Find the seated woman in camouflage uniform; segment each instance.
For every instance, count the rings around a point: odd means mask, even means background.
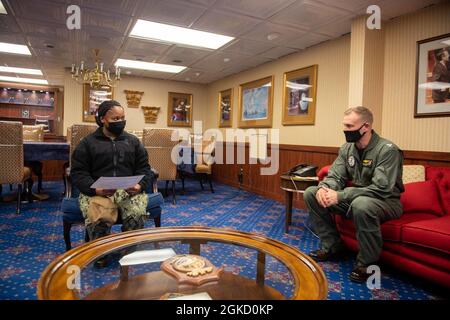
[[[80,191],[79,204],[83,214],[88,235],[91,240],[110,234],[112,223],[104,219],[93,221],[88,217],[88,213],[90,201],[94,196],[108,197],[117,205],[119,214],[122,220],[122,231],[134,230],[143,228],[148,198],[144,191],[151,185],[153,174],[148,162],[148,154],[138,138],[124,131],[126,121],[123,107],[116,101],[105,101],[99,105],[96,120],[99,127],[96,131],[83,139],[75,149],[72,156],[71,175],[73,183]],[[116,190],[94,189],[90,187],[99,177],[128,176],[144,175],[143,179],[132,188],[125,190]]]

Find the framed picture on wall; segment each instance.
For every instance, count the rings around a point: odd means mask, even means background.
[[[443,35],[423,40],[417,42],[416,86],[415,107],[414,117],[450,116],[450,34]]]
[[[181,93],[169,92],[168,99],[168,116],[167,120],[168,126],[179,126],[190,127],[192,124],[193,102],[193,95],[186,93]]]
[[[291,71],[284,74],[283,91],[283,100],[282,104],[283,108],[283,125],[313,125],[315,121],[316,105],[317,77],[318,67],[316,64],[308,67]]]
[[[233,103],[233,91],[230,87],[230,89],[224,90],[219,92],[218,101],[219,123],[219,127],[232,127]]]
[[[98,88],[93,88],[88,84],[83,84],[83,122],[95,122],[95,115],[97,111],[100,104],[104,101],[110,100],[114,99],[114,91],[112,87],[107,86],[97,89]]]
[[[274,84],[273,75],[265,78],[246,83],[240,85],[239,90],[239,128],[264,127],[272,127],[273,105],[273,82]]]

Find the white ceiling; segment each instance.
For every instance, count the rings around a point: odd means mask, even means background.
[[[83,60],[92,65],[93,60],[92,49],[99,47],[102,60],[112,69],[116,58],[121,58],[187,66],[186,70],[178,74],[131,70],[131,75],[203,83],[208,83],[265,63],[350,32],[352,18],[365,13],[367,6],[377,3],[381,8],[382,19],[386,20],[443,1],[437,0],[229,0],[47,0],[2,0],[9,15],[0,15],[0,41],[28,45],[32,53],[31,57],[4,54],[0,54],[0,64],[15,67],[40,68],[51,85],[63,85],[65,68]],[[232,42],[217,50],[196,49],[129,38],[129,34],[137,19],[143,19],[236,37]],[[67,6],[77,4],[81,9],[81,30],[70,30],[66,28]],[[268,40],[267,35],[278,33],[277,39]]]

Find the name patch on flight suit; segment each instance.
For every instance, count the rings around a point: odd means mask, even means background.
[[[364,159],[362,164],[363,164],[364,167],[371,167],[373,162],[373,160],[369,159]]]

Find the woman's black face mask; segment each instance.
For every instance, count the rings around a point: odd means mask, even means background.
[[[346,136],[346,141],[350,143],[355,143],[359,141],[363,136],[365,133],[365,131],[362,135],[360,132],[360,129],[366,124],[364,123],[359,129],[346,131],[344,129],[345,138]]]
[[[124,130],[126,124],[126,120],[121,120],[123,121],[109,122],[108,121],[107,130],[110,132],[116,136],[117,136],[121,135]]]

